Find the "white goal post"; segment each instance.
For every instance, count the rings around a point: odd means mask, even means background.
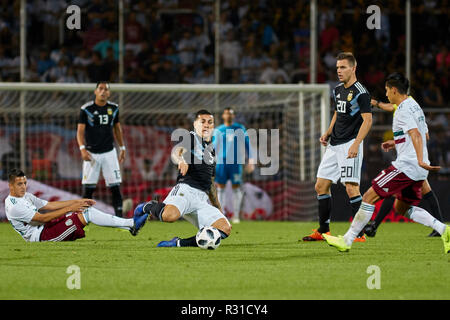
[[[234,107],[236,114],[236,121],[241,122],[248,129],[254,129],[258,134],[264,130],[273,138],[277,129],[278,141],[270,140],[267,149],[278,152],[279,170],[272,176],[261,176],[261,170],[257,170],[245,180],[253,183],[268,193],[273,203],[274,214],[269,218],[287,220],[311,220],[316,218],[317,210],[313,185],[317,168],[324,150],[319,143],[319,137],[328,128],[330,120],[330,89],[328,84],[234,85],[181,84],[177,85],[153,84],[121,84],[111,83],[111,100],[119,104],[120,122],[124,128],[125,142],[131,149],[123,169],[124,183],[137,184],[146,179],[139,172],[144,164],[157,168],[152,176],[159,181],[156,187],[146,187],[146,192],[152,192],[158,187],[169,187],[175,174],[171,166],[165,164],[168,148],[162,141],[168,138],[165,134],[179,127],[188,128],[192,123],[192,114],[199,109],[207,109],[215,115],[216,127],[222,122],[221,113],[225,107]],[[20,155],[20,166],[35,175],[36,179],[62,186],[70,185],[69,180],[79,180],[81,173],[81,158],[74,142],[77,122],[81,106],[86,102],[94,99],[95,83],[0,83],[0,133],[0,143],[9,144],[8,148],[2,148],[1,155],[15,149]],[[44,162],[34,161],[42,153],[56,161],[53,174],[40,175],[35,165]],[[264,168],[268,163],[260,163],[259,167]],[[274,162],[273,154],[267,155]],[[149,150],[155,151],[148,155]]]

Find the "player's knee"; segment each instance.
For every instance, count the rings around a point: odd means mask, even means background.
[[[174,222],[178,220],[180,216],[180,213],[178,209],[174,206],[168,205],[166,205],[162,214],[162,221],[167,222]]]
[[[359,185],[357,184],[348,183],[345,185],[347,194],[350,198],[360,195],[360,192]]]
[[[329,193],[329,187],[328,189],[327,185],[320,181],[317,181],[315,185],[315,190],[318,195],[325,194]]]

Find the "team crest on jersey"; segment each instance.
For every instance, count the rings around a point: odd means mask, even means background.
[[[109,108],[107,110],[108,115],[112,115],[112,110],[113,109]]]
[[[65,223],[67,227],[68,226],[70,226],[74,223],[73,222],[71,219],[67,219]]]
[[[353,92],[351,91],[350,91],[347,97],[347,100],[350,101],[351,101],[353,96]]]

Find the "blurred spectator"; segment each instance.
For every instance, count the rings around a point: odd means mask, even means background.
[[[108,33],[101,25],[101,20],[97,18],[92,20],[92,27],[87,30],[87,31],[83,33],[82,37],[83,39],[83,45],[85,49],[91,50],[94,46],[95,45],[101,41],[102,41],[108,37]]]
[[[231,77],[232,70],[240,67],[240,61],[242,53],[242,48],[240,43],[235,39],[232,31],[228,31],[226,39],[221,45],[220,53],[222,61],[222,65],[224,70],[224,78],[226,83]]]
[[[167,48],[173,44],[172,42],[171,35],[169,32],[164,32],[161,38],[155,43],[155,47],[158,51],[158,53],[163,55],[167,53],[166,52]]]
[[[177,49],[179,53],[179,56],[181,64],[184,65],[188,66],[194,64],[195,52],[196,48],[196,44],[193,39],[190,31],[183,31],[183,36],[178,43]]]
[[[207,34],[205,34],[201,25],[197,25],[195,26],[194,27],[194,35],[192,39],[195,49],[195,61],[198,62],[202,61],[207,62],[212,62],[212,58],[208,57],[207,56],[205,50],[211,43],[211,42]]]
[[[165,60],[162,64],[162,66],[158,69],[157,76],[157,83],[173,84],[178,83],[180,82],[180,78],[178,72],[174,70],[173,64],[171,60]]]
[[[141,48],[141,43],[143,39],[143,29],[141,24],[137,21],[136,12],[130,12],[127,20],[124,26],[125,44],[125,50],[129,49],[133,51],[134,55],[136,55],[140,52]]]
[[[48,70],[48,74],[48,78],[50,82],[55,82],[59,79],[65,77],[67,74],[68,67],[67,66],[67,61],[64,59],[60,59],[57,65]],[[45,73],[43,76],[45,79],[47,76]]]
[[[432,81],[428,81],[428,84],[424,90],[423,89],[422,95],[424,103],[424,108],[442,108],[444,105],[444,103],[442,95],[440,88],[436,85],[435,81],[431,80]]]
[[[48,50],[44,49],[43,48],[40,52],[40,54],[39,58],[37,62],[37,69],[39,76],[43,76],[45,72],[54,66],[55,66],[55,62],[54,61],[50,59]]]
[[[331,49],[334,42],[339,40],[339,31],[335,25],[331,21],[327,21],[325,29],[320,33],[320,45],[319,50],[322,52],[326,52]]]
[[[289,83],[290,81],[288,76],[285,70],[284,70],[279,67],[279,63],[277,59],[273,59],[270,64],[268,64],[266,68],[263,71],[260,78],[260,83],[272,84],[276,82],[276,80],[279,84],[281,80],[284,83]],[[281,76],[282,80],[278,79]]]
[[[168,60],[170,60],[175,67],[178,67],[181,63],[180,57],[179,56],[175,51],[174,47],[173,46],[169,46],[166,51],[165,59]]]
[[[439,70],[445,69],[450,67],[450,53],[445,45],[442,45],[439,52],[437,53],[436,58],[436,69]]]
[[[93,50],[96,51],[100,52],[102,58],[106,58],[108,48],[112,48],[113,49],[114,57],[115,60],[118,60],[119,52],[119,42],[117,36],[117,34],[113,31],[109,31],[108,34],[108,38],[99,42],[98,43],[94,45]]]
[[[68,5],[65,0],[37,0],[34,4],[37,8],[40,8],[41,12],[38,16],[40,20],[44,25],[43,33],[44,37],[45,44],[50,47],[52,47],[58,43],[59,37],[59,25],[60,17],[64,14],[66,9],[67,9]]]
[[[95,83],[101,81],[109,81],[110,77],[110,70],[107,69],[104,64],[102,60],[101,56],[99,52],[94,51],[92,54],[92,60],[91,64],[87,67],[87,71],[90,82],[94,82]]]

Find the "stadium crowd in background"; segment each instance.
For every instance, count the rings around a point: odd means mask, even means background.
[[[214,0],[125,0],[124,43],[124,83],[214,83]],[[27,5],[27,55],[26,82],[96,82],[101,81],[118,82],[118,14],[117,1],[88,0],[28,0]],[[220,83],[288,83],[309,82],[310,16],[309,1],[249,0],[222,0],[220,18],[221,74]],[[346,1],[318,0],[318,67],[317,82],[329,84],[332,89],[336,84],[336,54],[341,51],[354,52],[358,60],[358,76],[366,85],[373,97],[384,101],[384,76],[395,71],[405,71],[405,15],[402,2],[398,0],[377,2],[381,9],[381,29],[361,31],[367,20],[366,5],[361,0]],[[412,56],[411,95],[420,102],[425,111],[430,108],[448,108],[450,99],[449,81],[450,53],[448,49],[449,9],[448,1],[415,1],[412,10]],[[0,81],[20,81],[20,1],[0,1]],[[429,148],[431,161],[445,167],[448,163],[450,113],[433,112],[426,116],[432,133]],[[61,39],[60,30],[65,27],[66,9],[73,3],[82,9],[81,30],[63,30]],[[384,132],[379,131],[378,136],[372,137],[369,149],[378,146]],[[389,123],[387,114],[378,114],[374,125]]]

